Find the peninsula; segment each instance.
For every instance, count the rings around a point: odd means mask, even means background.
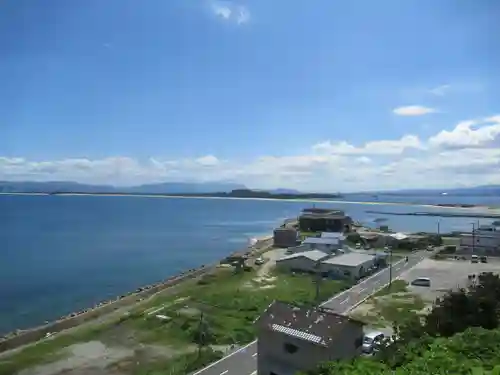
[[[273,199],[339,199],[343,196],[339,194],[315,193],[281,193],[257,190],[243,189],[236,189],[229,192],[199,193],[170,193],[166,194],[156,193],[133,193],[111,192],[95,192],[91,193],[81,192],[55,192],[47,193],[47,195],[100,195],[111,196],[115,195],[138,196],[149,195],[147,196],[180,197],[206,197],[229,198],[250,198]]]

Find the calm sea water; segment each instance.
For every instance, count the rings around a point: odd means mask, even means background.
[[[139,197],[43,196],[4,196],[0,197],[0,333],[31,326],[89,306],[104,299],[128,292],[140,286],[158,281],[184,270],[219,260],[230,253],[246,246],[250,238],[268,234],[286,218],[296,216],[302,208],[310,206],[307,202],[244,200],[147,198]],[[344,203],[326,204],[316,206],[342,208],[355,219],[369,225],[374,225],[374,220],[384,216],[369,214],[365,210],[382,210],[402,212],[422,211],[423,209],[410,206],[374,206]],[[385,224],[398,231],[436,231],[437,217],[387,216]],[[441,231],[449,231],[470,228],[471,219],[441,218]],[[465,203],[473,202],[470,196]],[[490,220],[480,220],[486,225]],[[474,203],[484,203],[477,199]]]

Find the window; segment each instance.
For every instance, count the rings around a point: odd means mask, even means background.
[[[284,349],[287,353],[292,354],[296,353],[298,351],[298,347],[296,345],[289,343],[285,343],[284,345]]]

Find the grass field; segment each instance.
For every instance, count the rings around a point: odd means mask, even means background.
[[[274,274],[257,281],[255,272],[244,272],[235,274],[230,268],[211,275],[207,275],[194,286],[192,286],[172,297],[172,301],[164,301],[162,309],[150,315],[136,314],[125,323],[139,333],[139,340],[146,342],[161,342],[179,345],[198,344],[200,339],[200,331],[204,334],[204,344],[226,345],[247,343],[255,338],[253,322],[268,305],[275,299],[302,304],[313,303],[315,299],[315,285],[312,277],[304,275]],[[345,283],[327,280],[322,282],[320,299],[326,299],[349,286]],[[165,322],[157,318],[158,313],[169,318]]]
[[[105,325],[82,329],[69,334],[62,334],[29,347],[11,356],[0,361],[0,375],[12,375],[23,369],[30,368],[36,365],[51,363],[64,358],[67,354],[63,349],[75,344],[96,341],[100,342],[111,348],[127,348],[135,352],[142,348],[163,348],[171,354],[146,361],[140,368],[134,368],[135,356],[125,358],[113,365],[120,371],[131,366],[130,374],[164,374],[164,369],[175,369],[165,373],[175,375],[185,373],[186,368],[191,369],[193,360],[197,363],[194,369],[203,366],[194,360],[192,355],[200,343],[209,356],[223,355],[218,352],[211,352],[211,347],[240,345],[255,339],[254,321],[274,299],[303,304],[314,303],[316,290],[313,277],[306,275],[295,275],[274,271],[267,275],[259,276],[257,270],[235,273],[233,267],[220,269],[197,280],[186,282],[173,293],[168,295],[161,295],[135,308],[128,314]],[[322,280],[319,299],[324,300],[350,286],[346,283],[330,280]]]

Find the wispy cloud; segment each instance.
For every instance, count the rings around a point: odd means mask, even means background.
[[[448,92],[451,87],[450,85],[446,84],[445,84],[433,88],[429,90],[429,93],[436,96],[443,96]]]
[[[247,7],[233,3],[229,1],[211,1],[210,6],[212,11],[214,15],[225,20],[235,22],[239,25],[247,23],[250,19],[250,13]]]
[[[425,106],[416,105],[413,105],[409,106],[405,106],[394,108],[393,111],[394,114],[400,116],[420,116],[437,112],[434,108],[425,107]]]

